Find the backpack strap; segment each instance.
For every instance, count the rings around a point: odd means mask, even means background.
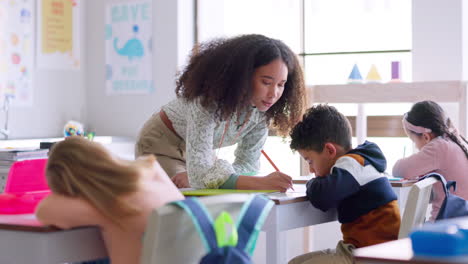
[[[191,218],[198,233],[208,253],[209,252],[218,248],[216,235],[213,226],[213,220],[211,216],[205,206],[201,203],[194,197],[190,197],[183,200],[172,202],[175,204],[184,209]]]
[[[448,196],[450,188],[453,187],[454,191],[456,188],[456,182],[454,181],[449,181],[447,182],[444,177],[441,174],[433,172],[431,173],[429,173],[421,177],[418,181],[421,181],[427,178],[433,177],[442,183],[443,189],[446,197],[447,196]]]
[[[452,189],[453,187],[453,191],[456,191],[456,181],[447,181],[447,182],[446,186],[449,191],[451,187]]]
[[[237,224],[238,235],[238,239],[237,248],[246,252],[250,255],[252,255],[255,248],[256,242],[260,231],[266,218],[274,203],[269,199],[262,195],[252,195],[249,199],[243,206],[240,213]]]

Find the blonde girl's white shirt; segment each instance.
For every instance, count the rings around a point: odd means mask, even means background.
[[[71,198],[56,194],[51,194],[41,202],[36,211],[36,215],[39,221],[46,225],[53,225],[65,229],[82,226],[98,226],[101,230],[104,241],[112,264],[118,264],[139,263],[142,249],[142,238],[147,222],[147,220],[152,210],[172,201],[184,199],[183,197],[175,186],[166,175],[166,179],[160,179],[145,183],[145,187],[134,194],[124,198],[133,204],[138,206],[141,211],[139,215],[124,219],[122,229],[103,215],[93,206],[89,202],[79,198]]]
[[[227,121],[220,121],[216,119],[215,114],[200,105],[198,101],[187,102],[186,99],[178,98],[163,106],[162,110],[166,113],[178,135],[183,138],[186,144],[186,159],[187,169],[190,185],[195,188],[217,188],[228,180],[231,175],[237,174],[257,172],[261,166],[259,162],[261,151],[268,135],[268,127],[265,114],[254,107],[251,110],[251,115],[246,122],[247,113],[241,113],[239,123],[237,124],[237,116],[233,115],[230,119],[227,130],[225,131]],[[235,160],[233,164],[225,160],[217,158],[215,150],[219,146],[222,141],[222,147],[238,144],[235,153]],[[224,133],[224,139],[222,139]]]

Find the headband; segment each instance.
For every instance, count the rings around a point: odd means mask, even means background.
[[[407,121],[407,113],[405,113],[402,121],[403,125],[406,129],[418,134],[427,133],[431,133],[432,131],[431,129],[420,126],[418,126],[414,125]]]

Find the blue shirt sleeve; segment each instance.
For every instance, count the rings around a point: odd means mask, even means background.
[[[231,174],[227,180],[222,184],[218,187],[221,189],[236,189],[236,185],[239,174]]]

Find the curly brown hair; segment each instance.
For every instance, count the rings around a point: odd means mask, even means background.
[[[228,38],[216,39],[202,44],[192,51],[189,63],[178,77],[176,84],[176,93],[179,98],[183,98],[188,101],[199,100],[202,106],[213,111],[219,120],[226,120],[234,114],[238,115],[242,112],[251,109],[250,100],[253,92],[252,79],[257,68],[266,65],[279,58],[284,62],[288,69],[287,81],[282,96],[266,113],[267,121],[277,130],[280,135],[287,135],[290,129],[300,120],[305,108],[305,87],[302,69],[296,56],[289,47],[279,40],[256,34],[251,34]]]

